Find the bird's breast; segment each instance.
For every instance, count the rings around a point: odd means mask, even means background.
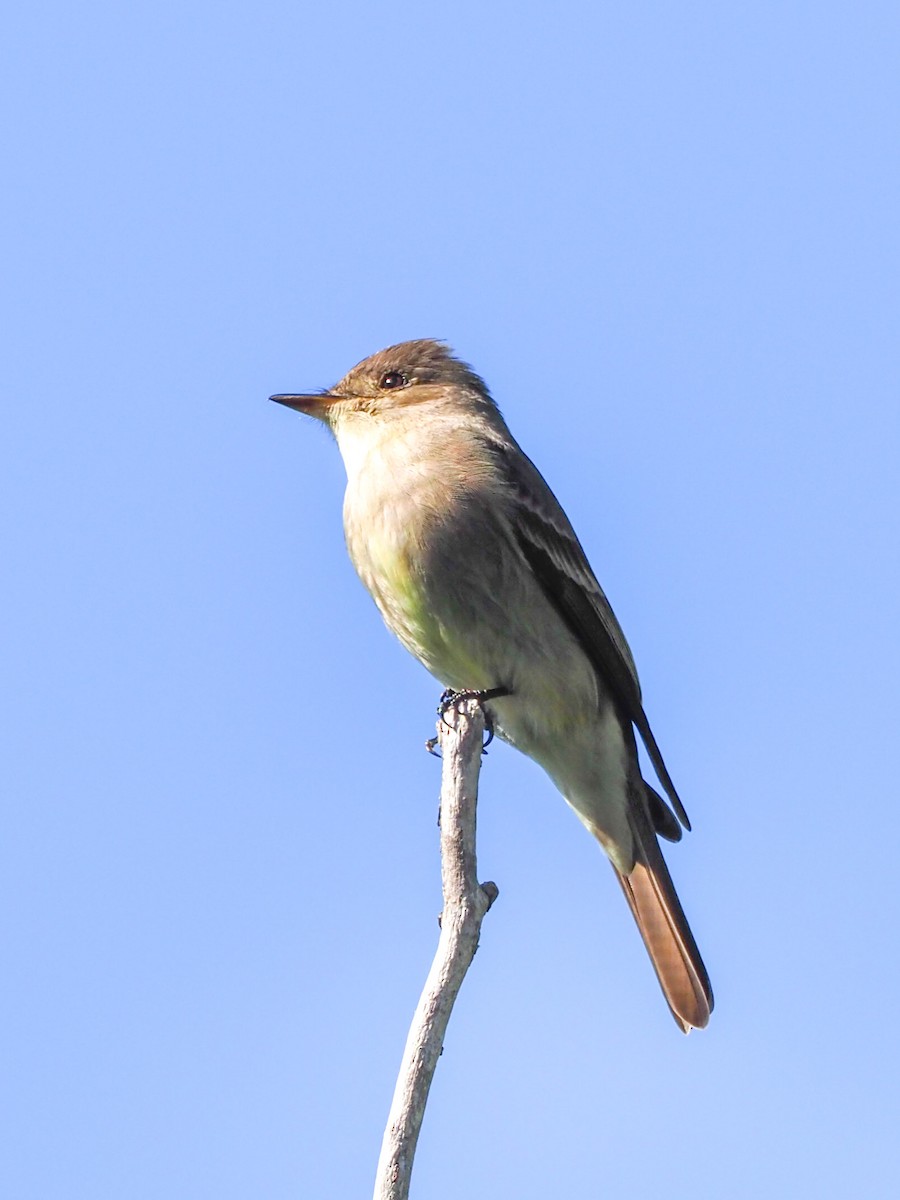
[[[457,687],[494,687],[492,667],[482,645],[482,594],[490,584],[482,562],[489,536],[472,517],[472,501],[446,472],[422,467],[422,455],[407,454],[394,461],[389,453],[367,463],[349,479],[344,506],[345,533],[350,557],[361,579],[373,597],[385,621],[402,643],[444,684]]]
[[[411,489],[398,488],[388,472],[363,473],[349,481],[344,506],[344,524],[349,555],[358,574],[375,601],[386,623],[408,649],[427,664],[426,649],[434,641],[435,635],[427,585],[422,569],[426,516],[425,498]]]

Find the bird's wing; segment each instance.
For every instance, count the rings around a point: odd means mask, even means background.
[[[686,829],[691,827],[645,715],[636,668],[625,636],[566,515],[536,467],[523,453],[511,454],[508,447],[497,443],[493,450],[514,497],[513,520],[515,536],[526,559],[544,591],[586,653],[606,688],[611,692],[623,716],[636,725],[655,770],[674,809]]]

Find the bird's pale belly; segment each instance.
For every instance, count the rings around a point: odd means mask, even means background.
[[[362,581],[372,595],[386,623],[401,642],[441,683],[458,690],[506,687],[544,709],[543,721],[555,725],[554,716],[564,722],[597,706],[597,681],[592,667],[555,610],[533,586],[530,576],[508,568],[510,550],[485,538],[459,545],[453,537],[414,540],[405,534],[403,522],[387,522],[362,541],[348,538],[349,552]],[[441,554],[440,569],[435,569],[434,559]]]
[[[351,547],[351,556],[362,581],[374,599],[388,627],[415,657],[444,684],[457,689],[489,687],[484,666],[469,648],[465,630],[449,624],[414,563],[410,548],[398,540],[376,535],[367,540],[364,546]]]

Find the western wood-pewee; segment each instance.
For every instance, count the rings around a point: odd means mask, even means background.
[[[517,445],[483,381],[442,343],[419,339],[390,347],[362,361],[331,389],[318,394],[272,396],[273,400],[326,422],[336,437],[349,476],[344,504],[345,535],[351,560],[390,628],[437,679],[454,690],[495,692],[484,704],[495,732],[541,765],[611,860],[676,1021],[684,1031],[706,1025],[714,1003],[708,977],[660,850],[656,834],[675,842],[690,825],[645,716],[637,674],[628,644],[564,512],[536,468]],[[639,732],[671,808],[641,776],[634,732]]]

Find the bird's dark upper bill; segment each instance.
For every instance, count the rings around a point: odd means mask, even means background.
[[[327,406],[331,398],[326,392],[317,394],[278,394],[270,396],[270,400],[300,411],[306,411]]]

